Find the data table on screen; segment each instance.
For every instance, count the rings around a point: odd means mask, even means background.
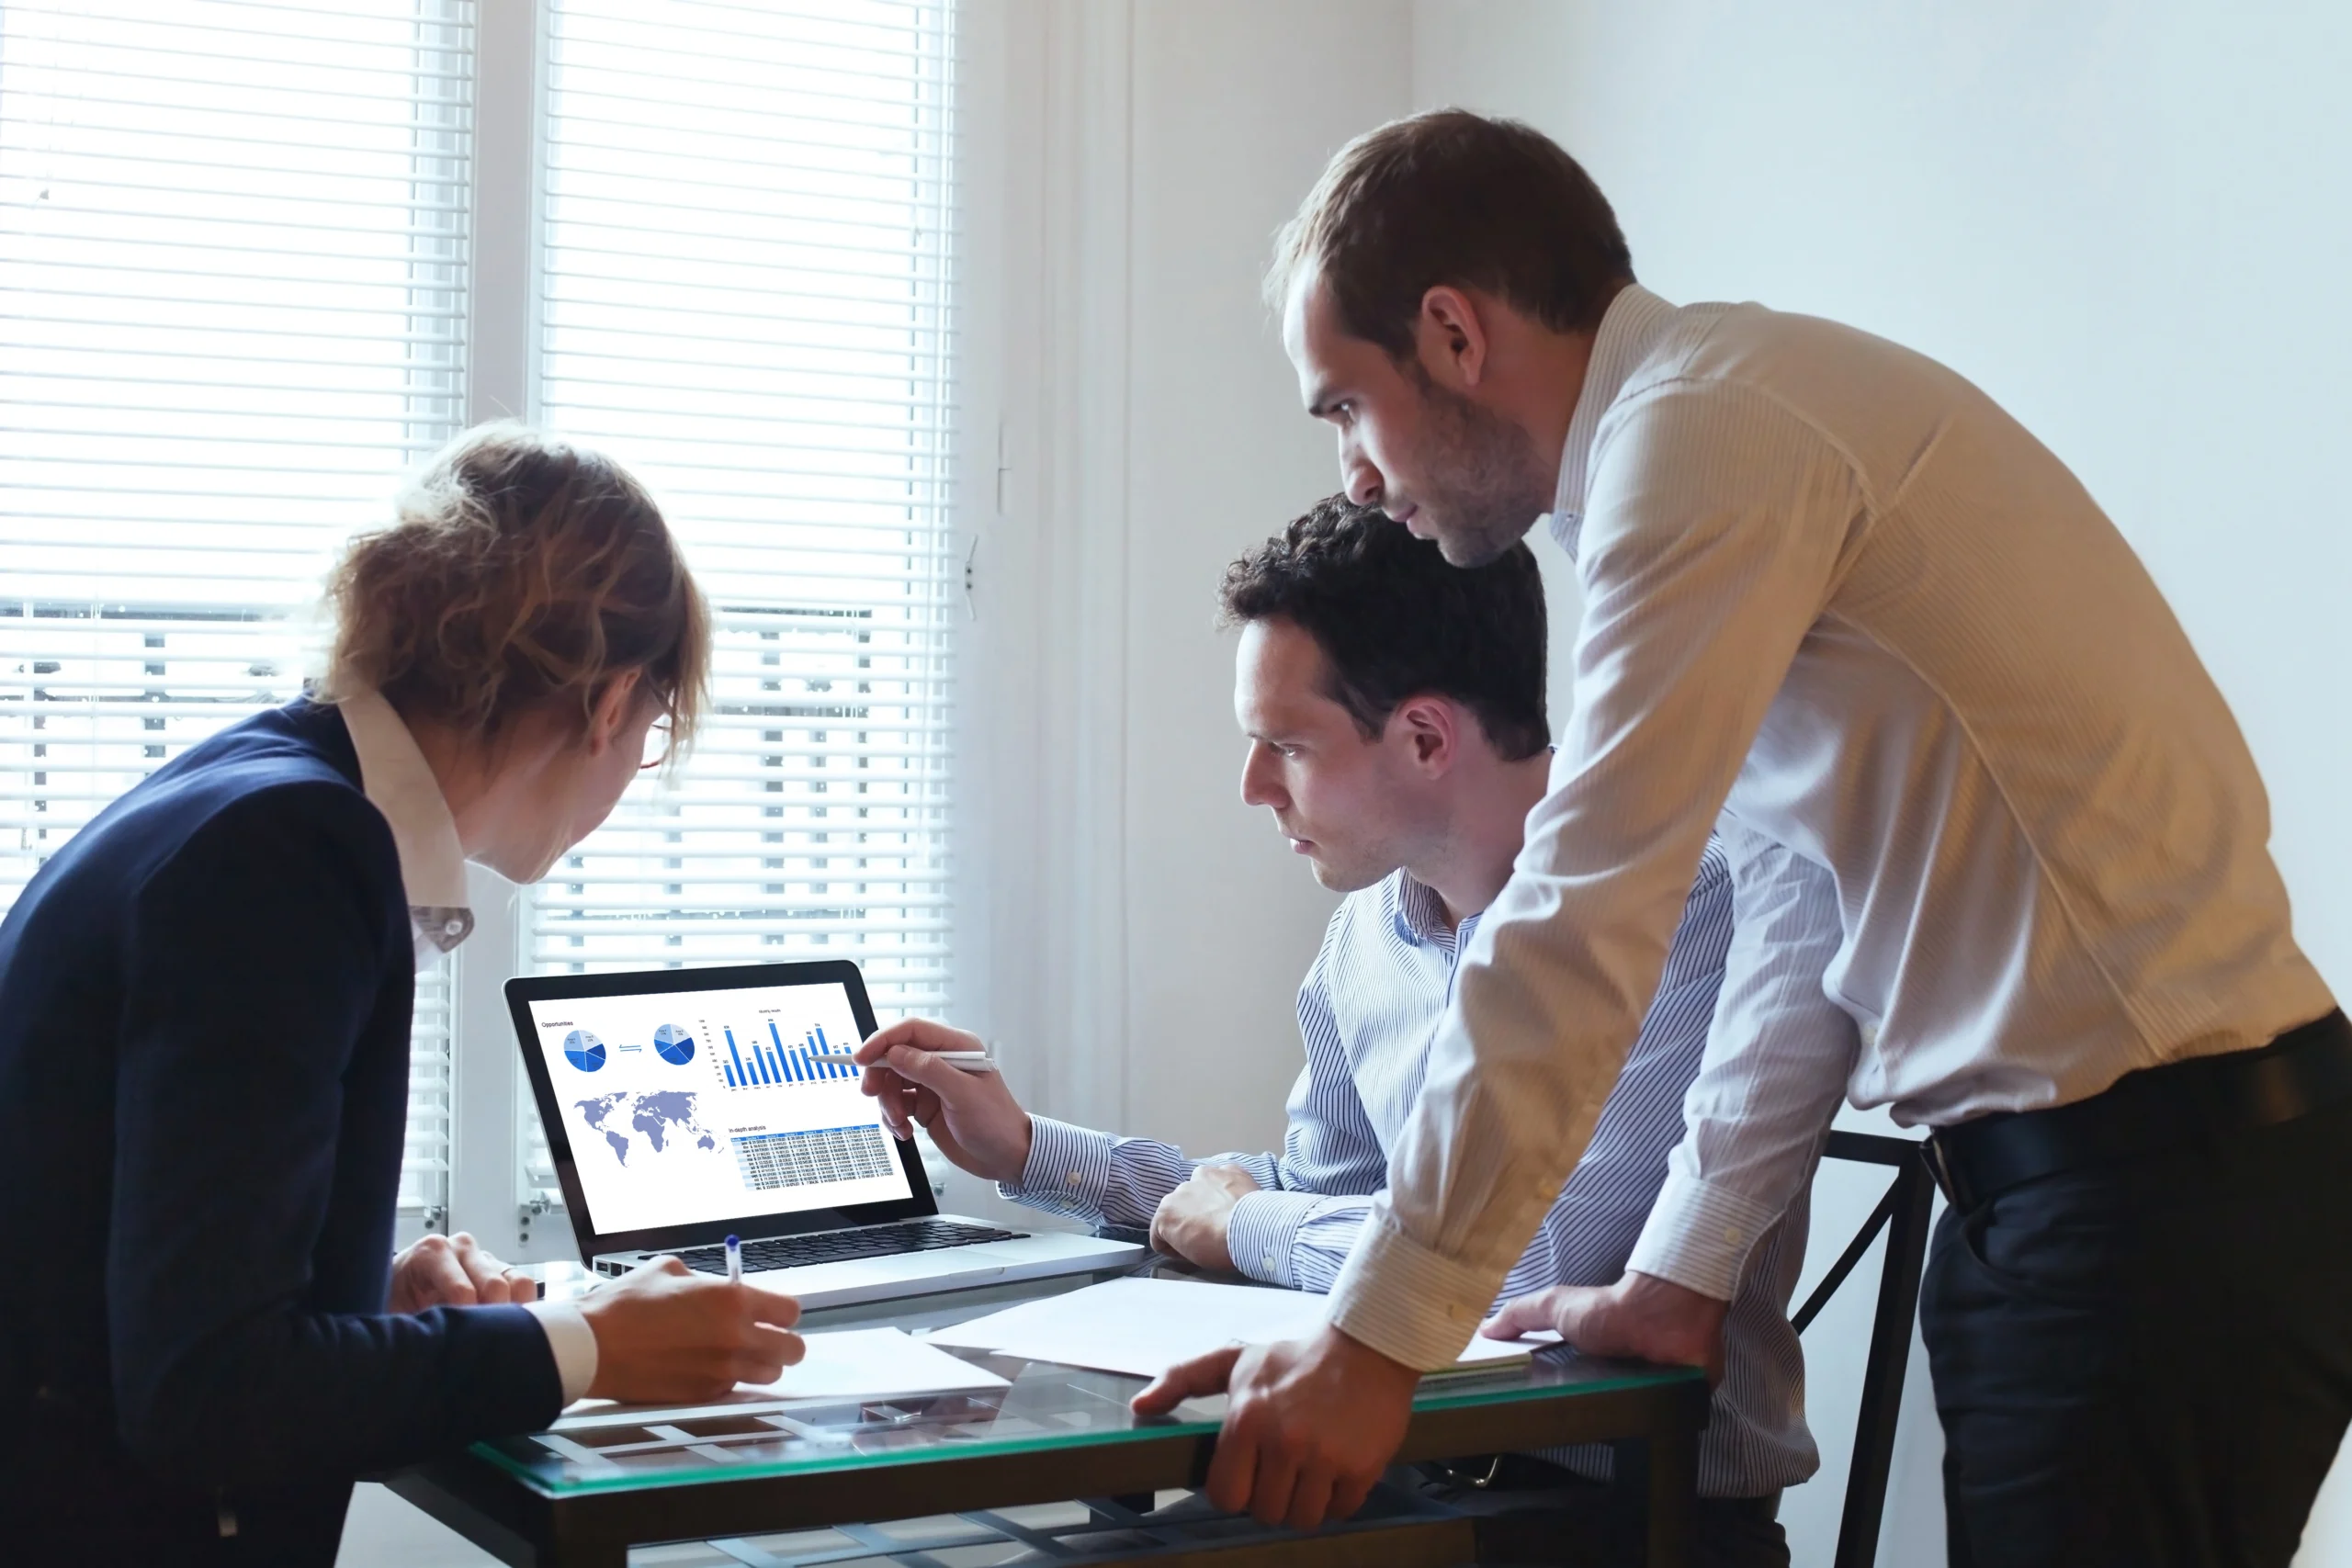
[[[894,1154],[878,1127],[849,1126],[738,1137],[734,1141],[739,1169],[747,1187],[763,1190],[889,1176],[899,1169]]]

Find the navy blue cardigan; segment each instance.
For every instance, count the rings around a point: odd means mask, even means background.
[[[243,722],[171,762],[116,802],[43,866],[0,927],[0,1229],[15,1257],[0,1295],[0,1539],[38,1561],[333,1563],[352,1481],[485,1436],[542,1428],[560,1407],[559,1378],[541,1327],[520,1307],[444,1309],[401,1316],[385,1312],[406,1102],[414,957],[390,829],[365,796],[346,727],[334,708],[299,703]]]

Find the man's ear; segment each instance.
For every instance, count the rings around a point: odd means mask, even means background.
[[[1425,291],[1416,326],[1416,347],[1422,366],[1431,379],[1456,391],[1467,391],[1482,384],[1490,346],[1487,327],[1475,299],[1456,287],[1439,285]]]
[[[1453,702],[1433,694],[1410,697],[1397,707],[1389,721],[1392,731],[1400,728],[1418,767],[1432,778],[1449,772],[1459,752],[1461,716]]]

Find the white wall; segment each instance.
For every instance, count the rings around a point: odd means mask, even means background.
[[[2296,899],[2299,933],[2340,995],[2352,989],[2352,821],[2341,806],[2351,757],[2352,553],[2343,468],[2352,402],[2338,376],[2351,351],[2352,123],[2340,87],[2352,70],[2352,8],[2324,3],[2222,6],[2188,0],[2005,0],[1962,6],[1801,0],[1767,7],[1656,0],[1637,6],[1520,0],[1418,0],[1415,17],[1415,100],[1517,115],[1547,130],[1587,164],[1618,209],[1644,282],[1674,299],[1745,299],[1841,319],[1913,345],[1956,366],[2020,416],[2077,470],[2148,562],[2235,708],[2271,787],[2278,854]],[[1905,1432],[1884,1563],[1941,1562],[1934,1433],[1915,1419]],[[2341,1463],[2310,1529],[2301,1562],[2352,1562],[2352,1483]],[[1815,1331],[1816,1410],[1846,1371],[1823,1358]],[[1820,1228],[1852,1198],[1825,1193]],[[1794,1495],[1792,1515],[1824,1500]]]
[[[1216,589],[1225,565],[1338,485],[1329,438],[1298,411],[1295,386],[1257,290],[1273,231],[1341,141],[1409,106],[1412,15],[1407,1],[1014,0],[984,8],[1002,28],[1003,165],[972,201],[998,229],[983,310],[1001,315],[1008,482],[1003,513],[981,526],[967,926],[975,933],[971,1012],[1005,1046],[1015,1086],[1048,1112],[1182,1142],[1202,1153],[1278,1141],[1283,1096],[1302,1060],[1292,1001],[1333,902],[1237,790],[1242,750],[1231,712],[1232,638],[1215,628]]]
[[[1232,711],[1232,637],[1214,628],[1216,589],[1226,564],[1338,487],[1330,437],[1300,412],[1296,385],[1258,292],[1272,237],[1333,152],[1371,120],[1405,108],[1410,84],[1410,7],[1353,0],[1161,0],[1137,6],[1135,55],[1130,457],[1127,782],[1128,997],[1126,1117],[1130,1128],[1180,1139],[1195,1149],[1279,1146],[1283,1097],[1303,1059],[1292,1002],[1332,904],[1260,810],[1238,801],[1241,747]]]

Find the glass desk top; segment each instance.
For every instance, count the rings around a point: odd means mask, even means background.
[[[1223,1398],[1187,1402],[1170,1416],[1137,1417],[1126,1404],[1146,1380],[967,1350],[949,1351],[1011,1381],[1008,1388],[873,1400],[778,1399],[746,1395],[686,1410],[611,1410],[591,1425],[477,1444],[472,1451],[543,1495],[559,1497],[1124,1442],[1215,1432],[1222,1420]],[[1540,1351],[1529,1364],[1426,1381],[1415,1400],[1416,1410],[1437,1410],[1556,1397],[1570,1390],[1598,1391],[1690,1382],[1699,1371],[1598,1359],[1561,1348]],[[1116,1276],[1120,1269],[810,1313],[801,1325],[810,1331],[888,1324],[916,1333]],[[1180,1267],[1159,1266],[1170,1277],[1199,1277]]]

